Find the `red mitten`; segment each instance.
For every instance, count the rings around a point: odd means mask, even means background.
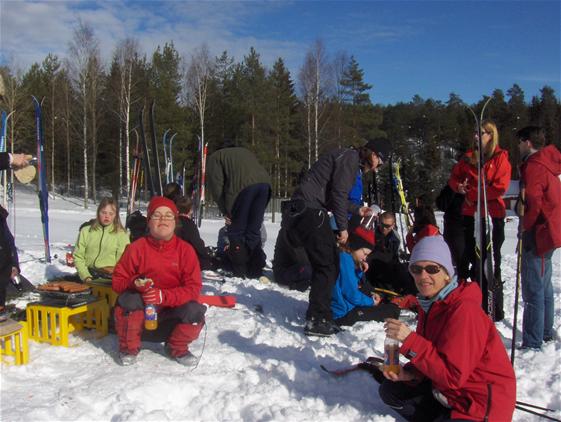
[[[415,311],[416,309],[417,301],[415,296],[411,295],[407,295],[402,297],[398,297],[391,299],[391,303],[395,304],[396,305],[401,309],[407,309]]]
[[[163,300],[163,294],[161,289],[157,288],[150,288],[149,290],[143,293],[142,292],[142,297],[145,304],[150,304],[157,305],[162,304]]]
[[[136,289],[140,294],[147,292],[154,284],[153,280],[144,278],[137,278],[134,283]]]

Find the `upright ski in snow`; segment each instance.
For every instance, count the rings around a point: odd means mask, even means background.
[[[155,115],[155,101],[152,101],[150,111],[150,124],[152,144],[152,154],[154,158],[155,183],[156,193],[158,195],[162,195],[163,191],[160,166],[159,159],[156,136]]]
[[[33,96],[32,96],[35,112],[36,135],[37,151],[37,163],[39,176],[38,181],[39,191],[38,189],[39,202],[43,231],[45,254],[45,258],[46,262],[51,263],[49,237],[48,198],[48,194],[46,170],[46,164],[44,160],[44,139],[42,119],[42,110],[40,102]]]
[[[479,117],[469,106],[467,107],[472,114],[475,120],[478,137],[478,175],[477,198],[477,206],[474,218],[474,227],[476,243],[476,255],[478,262],[478,278],[482,291],[486,292],[487,302],[487,312],[490,318],[494,320],[494,283],[493,248],[491,232],[491,221],[487,206],[487,198],[484,165],[485,167],[485,160],[482,142],[482,138],[481,125],[483,121],[485,110],[491,100],[491,96],[484,104]]]

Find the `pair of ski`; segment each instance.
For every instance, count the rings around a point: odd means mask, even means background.
[[[486,291],[487,301],[487,313],[494,322],[495,310],[495,283],[493,257],[493,242],[491,234],[491,218],[488,210],[485,171],[485,157],[484,148],[482,142],[482,125],[484,118],[485,109],[493,97],[489,97],[482,107],[479,117],[470,106],[467,107],[475,120],[478,139],[478,167],[477,206],[474,221],[474,231],[476,242],[475,251],[478,262],[478,278],[482,291]]]

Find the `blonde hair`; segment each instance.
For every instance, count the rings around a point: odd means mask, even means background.
[[[493,121],[489,120],[484,120],[481,124],[481,132],[487,132],[491,134],[491,139],[484,148],[484,160],[486,161],[490,159],[493,155],[495,151],[499,144],[499,135],[498,130],[496,125]],[[477,165],[479,158],[479,152],[476,144],[474,152],[471,158],[470,163],[473,165]],[[476,143],[478,142],[476,139]]]
[[[112,206],[115,211],[115,217],[113,223],[113,228],[112,232],[126,231],[120,220],[119,211],[119,205],[117,201],[113,198],[109,197],[104,197],[100,202],[96,212],[96,217],[94,221],[91,226],[90,230],[96,230],[102,227],[99,216],[100,216],[101,210],[108,206]]]

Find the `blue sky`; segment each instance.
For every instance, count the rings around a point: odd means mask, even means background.
[[[25,70],[34,61],[42,61],[48,51],[64,57],[78,18],[93,25],[104,58],[108,60],[118,40],[128,37],[136,37],[145,53],[150,54],[157,45],[173,40],[178,51],[187,58],[194,49],[205,42],[214,56],[226,50],[239,61],[253,45],[269,68],[278,56],[283,57],[295,80],[308,48],[319,38],[332,56],[341,51],[354,55],[365,74],[365,80],[373,86],[370,94],[373,102],[385,104],[411,100],[413,95],[445,101],[453,91],[471,104],[498,87],[505,92],[516,82],[525,91],[527,102],[545,85],[553,87],[559,97],[561,90],[561,1],[398,1],[245,1],[241,2],[149,1],[30,1],[0,0],[0,62]]]

